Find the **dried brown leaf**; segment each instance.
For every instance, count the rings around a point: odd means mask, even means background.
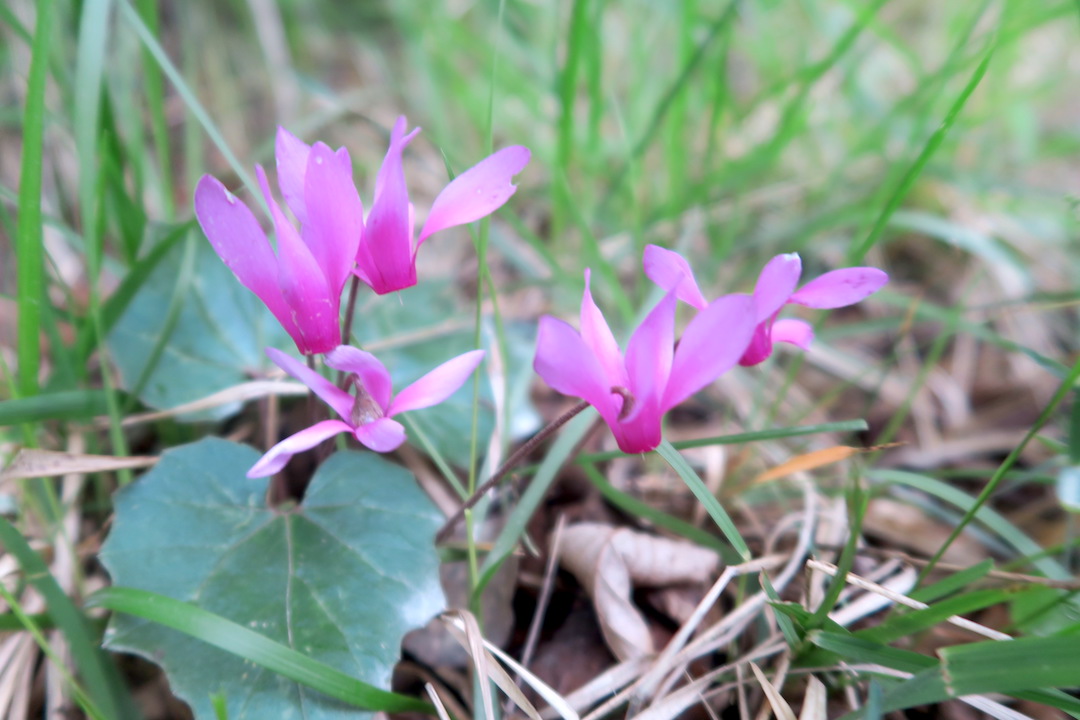
[[[660,586],[690,582],[704,582],[710,578],[718,566],[718,556],[713,552],[689,543],[670,540],[627,529],[592,523],[582,523],[566,529],[559,550],[560,563],[577,578],[592,598],[604,637],[613,654],[621,660],[652,654],[655,650],[647,622],[631,600],[633,585]]]
[[[107,472],[123,469],[135,469],[149,467],[158,461],[158,457],[148,456],[120,457],[82,454],[27,448],[20,451],[12,462],[0,475],[0,482],[41,477],[52,477],[76,473],[92,473]]]

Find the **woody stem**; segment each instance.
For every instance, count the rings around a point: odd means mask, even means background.
[[[459,519],[481,499],[488,491],[494,487],[513,469],[532,453],[538,445],[549,437],[571,419],[590,406],[587,401],[581,401],[539,431],[517,449],[493,474],[490,478],[479,486],[476,490],[464,503],[446,522],[436,536],[436,542],[442,542],[447,538]]]

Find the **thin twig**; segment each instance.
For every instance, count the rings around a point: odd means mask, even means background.
[[[567,422],[588,407],[589,403],[585,401],[581,401],[542,429],[517,449],[489,479],[480,485],[474,493],[464,503],[453,516],[448,519],[436,536],[436,542],[443,542],[466,511],[472,508],[488,491],[494,487],[513,469],[532,453],[537,446]]]

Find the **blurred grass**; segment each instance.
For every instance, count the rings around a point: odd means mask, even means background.
[[[497,302],[496,340],[507,362],[505,325],[534,321],[540,309],[571,316],[580,302],[583,268],[593,267],[593,291],[621,338],[653,297],[640,272],[640,249],[653,242],[679,248],[690,257],[707,296],[749,288],[759,266],[774,253],[798,250],[810,275],[852,260],[889,269],[894,281],[856,324],[839,313],[822,328],[818,345],[833,355],[771,361],[763,371],[733,373],[723,407],[715,396],[702,403],[749,432],[769,431],[757,418],[784,425],[866,414],[871,433],[930,445],[966,428],[976,433],[1013,421],[979,418],[979,402],[1026,395],[1021,421],[1031,428],[1075,358],[1080,211],[1080,103],[1075,96],[1080,6],[1071,0],[940,3],[929,0],[772,0],[768,2],[499,2],[166,1],[88,0],[72,4],[13,0],[0,6],[0,90],[9,100],[0,111],[0,356],[7,382],[0,394],[0,416],[24,428],[0,427],[0,456],[39,436],[53,442],[83,432],[92,447],[105,441],[84,423],[88,413],[109,412],[111,452],[127,452],[120,414],[134,398],[116,393],[103,339],[160,258],[189,228],[194,181],[205,171],[251,189],[251,163],[270,163],[275,124],[349,148],[366,198],[385,147],[385,130],[401,112],[426,130],[410,149],[408,170],[417,207],[426,207],[451,168],[467,168],[493,148],[523,142],[534,152],[514,200],[476,237],[477,272],[461,272],[465,231],[428,242],[421,254],[422,273],[454,273]],[[926,437],[926,403],[950,401],[944,382],[966,397],[968,425],[933,418],[938,435]],[[54,527],[55,488],[42,487],[20,506],[20,526],[28,532],[44,514]],[[527,503],[500,539],[503,553],[522,535],[531,511]],[[958,379],[965,337],[980,349],[966,380]],[[552,482],[558,465],[549,458],[541,479]],[[956,531],[980,509],[951,498],[968,512]],[[479,566],[481,589],[495,567]],[[1018,548],[1015,527],[1004,538]]]

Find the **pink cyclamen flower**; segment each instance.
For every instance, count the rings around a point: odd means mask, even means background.
[[[407,288],[416,284],[416,256],[420,245],[431,235],[441,230],[479,220],[501,207],[517,191],[510,178],[522,170],[529,161],[531,154],[525,146],[512,146],[501,149],[459,175],[442,190],[435,200],[418,237],[414,243],[414,213],[409,198],[402,162],[402,152],[419,131],[417,127],[406,135],[407,121],[403,115],[397,121],[392,131],[390,145],[376,179],[374,199],[357,255],[355,273],[379,295]]]
[[[756,327],[750,344],[738,362],[742,366],[751,366],[761,363],[771,355],[774,342],[786,342],[807,350],[815,335],[809,323],[796,319],[776,319],[780,311],[788,302],[816,309],[831,309],[852,305],[879,290],[888,280],[887,274],[877,268],[867,267],[844,268],[828,272],[796,289],[802,270],[800,256],[796,253],[777,255],[769,261],[760,273],[753,293]],[[687,261],[678,253],[650,244],[645,251],[643,263],[646,275],[663,289],[676,292],[678,298],[700,310],[707,306]]]
[[[399,447],[405,440],[405,429],[393,417],[402,412],[428,407],[443,402],[461,386],[483,359],[484,350],[476,350],[465,353],[440,365],[392,397],[390,376],[384,365],[371,354],[353,347],[342,345],[327,354],[325,360],[329,367],[349,373],[349,382],[354,394],[340,388],[301,362],[273,348],[267,348],[267,354],[275,364],[306,385],[343,419],[322,421],[291,436],[272,447],[247,473],[248,478],[263,477],[274,474],[283,468],[294,454],[311,448],[337,434],[348,432],[364,445],[377,452],[389,452]]]
[[[687,327],[676,349],[674,343],[675,292],[669,292],[634,332],[623,356],[603,315],[593,301],[586,270],[586,285],[581,307],[580,332],[561,320],[546,315],[540,320],[534,369],[552,388],[564,394],[579,397],[593,405],[611,429],[622,452],[631,453],[652,451],[661,441],[661,419],[664,414],[734,366],[749,344],[754,328],[753,300],[747,295],[723,296],[705,307]]]
[[[257,165],[258,180],[273,221],[277,247],[276,256],[255,215],[216,179],[205,174],[197,185],[194,204],[197,218],[212,246],[242,284],[257,295],[281,323],[303,354],[326,353],[340,344],[340,293],[353,265],[363,228],[363,210],[353,182],[351,162],[346,148],[334,151],[321,142],[309,147],[279,127],[276,148],[279,186],[291,210],[302,226],[299,232],[288,220],[272,194],[262,167]]]

